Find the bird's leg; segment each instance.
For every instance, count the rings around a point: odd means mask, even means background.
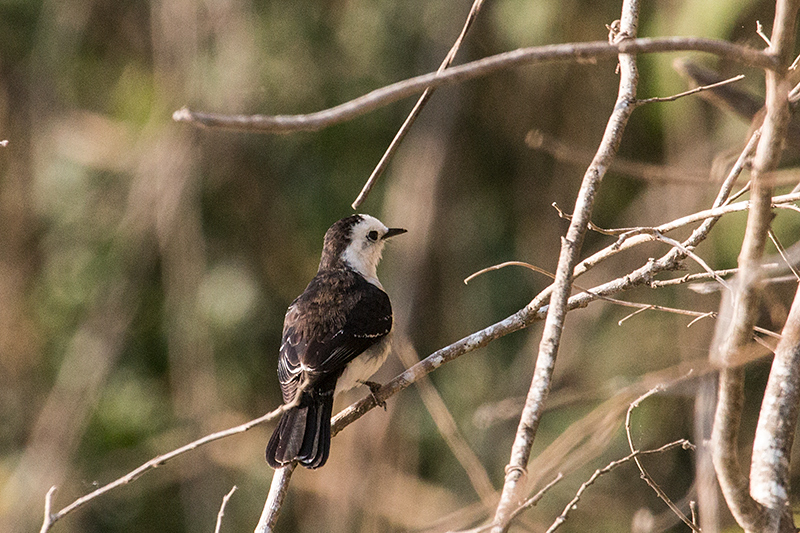
[[[370,389],[371,394],[377,405],[381,407],[386,411],[387,409],[385,401],[379,401],[376,395],[382,386],[381,384],[373,381],[363,380],[358,380],[358,382],[366,386]]]

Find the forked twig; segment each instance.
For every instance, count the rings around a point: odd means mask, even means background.
[[[228,493],[224,496],[220,506],[217,516],[216,524],[215,529],[215,533],[221,533],[222,520],[224,516],[225,509],[229,501],[233,494],[237,489],[237,487],[235,484]]]
[[[700,533],[700,528],[681,511],[652,478],[647,472],[643,466],[637,454],[633,459],[639,469],[642,478],[680,519],[696,533]],[[663,390],[664,386],[657,386],[644,394],[631,403],[627,411],[625,425],[626,435],[632,455],[636,452],[631,433],[631,415],[634,408],[638,406],[640,402],[653,395]]]
[[[579,501],[583,494],[590,486],[594,484],[599,477],[611,471],[619,466],[632,460],[638,461],[639,456],[662,453],[677,447],[685,449],[693,449],[694,447],[687,439],[681,439],[652,450],[634,450],[628,455],[620,459],[611,462],[605,467],[601,469],[595,470],[591,477],[581,485],[574,498],[567,504],[562,512],[548,529],[546,533],[552,533],[562,525],[567,519],[570,512],[577,507]],[[699,531],[698,527],[695,531]]]

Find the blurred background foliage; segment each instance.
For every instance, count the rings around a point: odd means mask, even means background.
[[[46,490],[57,484],[56,508],[188,441],[261,415],[280,403],[275,369],[284,310],[316,271],[323,232],[334,221],[351,213],[351,203],[413,103],[407,100],[321,132],[266,136],[197,129],[170,121],[179,107],[228,113],[288,114],[318,111],[392,82],[435,69],[460,30],[469,1],[394,2],[386,0],[1,0],[0,5],[0,136],[10,142],[0,153],[0,528],[9,533],[38,529]],[[519,68],[438,91],[362,210],[411,231],[388,247],[380,275],[395,305],[396,331],[411,357],[423,356],[520,309],[549,281],[523,269],[504,269],[462,284],[468,274],[505,260],[522,260],[553,270],[565,224],[550,206],[553,202],[570,212],[588,154],[598,143],[617,92],[613,61],[592,64],[562,63]],[[334,439],[331,460],[322,470],[295,473],[280,531],[437,531],[461,527],[486,516],[469,478],[444,441],[413,387],[390,400],[388,412],[374,411]],[[59,532],[211,531],[222,497],[234,484],[240,487],[227,508],[223,531],[249,531],[257,521],[272,476],[262,454],[271,426],[204,447],[98,499],[53,526]],[[728,166],[741,148],[748,124],[693,97],[637,109],[625,134],[620,157],[659,165],[680,179],[654,179],[611,171],[604,182],[593,220],[605,227],[657,224],[708,206],[715,195],[714,163]],[[645,374],[706,355],[712,324],[708,319],[687,330],[685,317],[645,312],[617,326],[630,310],[599,302],[569,316],[550,411],[542,422],[534,457],[615,392]],[[536,325],[435,371],[432,381],[495,489],[500,488],[523,396],[529,386],[540,330]],[[579,0],[489,0],[458,57],[463,62],[518,47],[607,38],[605,25],[619,17],[620,3]],[[661,0],[643,4],[640,36],[696,35],[761,46],[755,21],[772,22],[772,3],[752,0]],[[590,491],[562,530],[618,531],[676,527],[664,508],[629,464],[604,478]],[[517,525],[520,530],[539,530],[556,516],[590,472],[627,453],[618,413],[587,429],[597,447],[572,463],[548,463],[543,471],[565,470],[569,477]],[[652,398],[636,415],[633,430],[643,448],[694,435],[693,387]],[[640,97],[665,96],[687,89],[669,54],[641,57]],[[693,491],[694,457],[679,450],[649,461],[653,475],[677,501]],[[698,251],[715,268],[735,266],[745,216],[726,218]],[[718,307],[718,295],[699,295],[682,288],[627,293],[626,299],[710,311]],[[584,287],[612,279],[667,251],[660,244],[627,253],[581,278]],[[524,138],[532,129],[566,144],[573,154],[565,159],[528,147]],[[762,92],[762,73],[698,56],[697,60],[726,73],[748,75],[742,86]],[[790,245],[800,229],[796,215],[778,213],[775,230]],[[610,243],[610,236],[589,235],[584,256]],[[394,356],[376,377],[383,382],[403,369]],[[768,370],[754,366],[752,391],[757,398]],[[365,394],[361,389],[338,401],[338,409]]]

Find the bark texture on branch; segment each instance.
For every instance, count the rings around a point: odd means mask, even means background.
[[[767,51],[780,62],[782,68],[766,72],[767,95],[766,102],[766,115],[752,168],[750,207],[744,239],[739,257],[739,272],[731,297],[724,300],[712,347],[711,358],[723,367],[734,360],[737,354],[751,343],[760,301],[761,262],[773,215],[771,206],[772,182],[769,173],[778,165],[790,115],[788,94],[792,87],[786,78],[789,62],[794,45],[794,32],[798,3],[794,0],[778,0],[770,46]],[[776,505],[775,493],[765,498],[770,489],[751,487],[751,481],[742,470],[737,453],[739,426],[744,400],[744,369],[723,368],[720,374],[718,402],[712,434],[712,457],[723,494],[730,509],[740,526],[747,531],[794,531],[791,515],[786,512],[781,502]],[[752,462],[760,464],[761,460],[754,454]],[[764,406],[773,401],[765,396]]]
[[[550,388],[572,285],[572,278],[589,224],[598,188],[618,149],[626,124],[636,105],[636,89],[638,81],[638,73],[635,56],[622,53],[619,57],[620,82],[617,100],[595,157],[584,175],[568,230],[562,241],[561,250],[547,316],[539,349],[532,381],[521,416],[506,472],[502,495],[495,514],[493,533],[506,532],[510,514],[520,503],[524,495],[526,470],[532,447]],[[638,0],[627,0],[623,3],[621,19],[613,23],[610,29],[609,42],[619,45],[636,37],[638,25]]]

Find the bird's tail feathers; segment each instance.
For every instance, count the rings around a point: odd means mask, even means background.
[[[330,420],[332,415],[333,391],[304,393],[299,405],[284,412],[266,448],[266,460],[274,468],[280,468],[296,460],[302,465],[308,468],[317,468],[324,465],[329,455],[331,434]]]

